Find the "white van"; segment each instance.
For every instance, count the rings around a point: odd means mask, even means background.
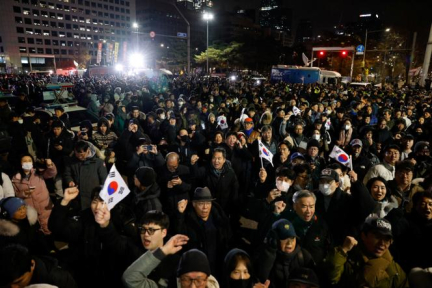
[[[321,83],[328,84],[332,84],[337,85],[341,83],[342,78],[341,74],[335,71],[321,70]]]

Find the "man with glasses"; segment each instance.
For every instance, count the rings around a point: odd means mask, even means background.
[[[184,288],[194,287],[199,288],[218,288],[219,286],[218,282],[215,277],[211,275],[210,267],[208,259],[204,253],[196,249],[191,249],[183,254],[180,261],[177,272],[178,279],[177,283],[177,287]]]
[[[340,287],[372,287],[393,287],[397,288],[408,287],[406,275],[400,266],[394,261],[389,249],[393,241],[392,228],[390,222],[382,218],[370,218],[364,224],[361,234],[360,246],[354,237],[346,236],[344,243],[340,246],[336,247],[333,252],[329,255],[328,261],[329,265],[329,280]]]
[[[187,209],[188,200],[183,200],[178,203],[178,211],[172,220],[175,233],[187,235],[189,238],[187,248],[198,248],[206,254],[211,265],[211,270],[213,274],[218,275],[219,270],[223,265],[223,256],[228,252],[228,242],[231,237],[231,232],[229,223],[229,219],[219,204],[215,202],[208,187],[197,187],[192,198],[192,208]]]
[[[400,157],[400,147],[394,144],[391,144],[384,148],[384,155],[383,162],[374,166],[368,171],[363,180],[363,183],[366,185],[368,181],[372,178],[380,176],[387,181],[393,180],[395,176],[395,164],[399,161]]]

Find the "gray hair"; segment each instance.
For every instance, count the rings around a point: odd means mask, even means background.
[[[296,192],[295,192],[293,196],[293,203],[295,204],[302,198],[312,197],[316,204],[316,197],[314,193],[308,190],[301,190]]]

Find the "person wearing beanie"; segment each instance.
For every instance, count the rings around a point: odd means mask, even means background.
[[[186,288],[191,287],[193,282],[195,285],[195,287],[218,288],[220,287],[218,282],[215,277],[211,275],[210,266],[209,261],[204,253],[199,250],[195,249],[191,249],[183,254],[180,260],[179,265],[177,271],[177,288]]]
[[[41,254],[47,254],[50,250],[46,241],[43,235],[40,231],[40,226],[38,222],[38,213],[33,207],[27,206],[23,200],[17,197],[8,197],[0,200],[0,248],[13,243],[22,245],[29,248],[32,253]]]
[[[274,222],[264,241],[264,246],[259,255],[258,259],[259,267],[258,265],[257,275],[260,282],[264,283],[269,280],[271,288],[288,287],[288,283],[287,280],[290,274],[294,269],[303,267],[314,268],[315,264],[311,255],[308,251],[300,247],[295,229],[292,223],[285,219],[281,219],[275,222]]]
[[[153,210],[162,211],[162,205],[159,199],[160,195],[160,188],[156,181],[156,173],[153,168],[145,166],[139,168],[135,171],[134,180],[134,192],[132,196],[132,206],[136,217],[139,219],[145,215],[149,211]]]

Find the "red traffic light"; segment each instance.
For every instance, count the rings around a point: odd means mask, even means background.
[[[318,54],[319,57],[324,57],[325,53],[324,51],[319,51]]]
[[[346,52],[348,51],[341,51],[341,55],[342,57],[346,57],[348,53]]]

